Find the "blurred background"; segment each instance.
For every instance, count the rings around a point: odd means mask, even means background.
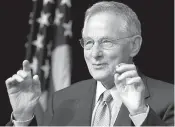
[[[1,40],[0,53],[1,58],[0,67],[0,104],[0,125],[4,125],[9,121],[11,112],[12,112],[5,85],[5,80],[21,68],[22,62],[26,58],[30,60],[32,69],[34,73],[39,74],[43,84],[42,89],[44,94],[45,90],[47,95],[43,94],[43,100],[41,100],[41,109],[45,110],[46,107],[42,107],[42,104],[45,104],[45,99],[49,96],[48,91],[52,92],[68,86],[73,83],[86,79],[91,78],[87,69],[83,56],[83,50],[80,45],[78,40],[81,38],[81,31],[83,24],[85,10],[94,3],[101,0],[53,0],[42,2],[42,0],[30,0],[26,1],[22,0],[11,0],[13,1],[2,0],[0,6],[0,42]],[[162,1],[158,0],[116,0],[116,1],[125,3],[135,11],[141,21],[142,29],[143,44],[139,54],[135,59],[135,63],[144,74],[150,77],[172,83],[174,83],[174,40],[173,27],[174,20],[173,15],[174,5],[173,0]],[[57,78],[56,77],[61,75],[61,77]]]

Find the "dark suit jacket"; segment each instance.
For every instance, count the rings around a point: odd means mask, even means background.
[[[92,79],[84,81],[82,81],[74,84],[69,87],[59,91],[55,93],[54,94],[51,100],[51,104],[47,111],[43,125],[62,126],[90,126],[91,124],[91,119],[94,106],[94,101],[96,93],[96,81]],[[174,89],[172,84],[167,83],[147,77],[142,75],[143,76],[141,76],[146,87],[145,97],[146,103],[150,106],[150,110],[147,117],[143,123],[143,126],[151,126],[158,125],[156,126],[167,125],[174,125],[174,105],[173,100],[174,102],[174,96],[173,95]],[[122,104],[122,105],[117,118],[114,125],[117,126],[132,126],[133,124],[130,118],[129,117],[129,113],[126,107]],[[36,125],[36,123],[35,118],[31,123],[30,125]],[[12,125],[10,121],[8,125]]]

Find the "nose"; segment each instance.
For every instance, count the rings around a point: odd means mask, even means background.
[[[101,57],[103,53],[102,54],[102,49],[100,47],[98,43],[94,43],[93,48],[92,46],[91,53],[92,57],[96,58],[100,58]]]

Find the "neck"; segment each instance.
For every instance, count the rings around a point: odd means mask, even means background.
[[[128,63],[129,64],[133,64],[134,62],[133,63],[133,58],[129,58]]]
[[[112,88],[112,86],[113,88],[115,84],[114,83],[114,79],[112,78],[104,81],[101,81],[102,85],[108,90]]]

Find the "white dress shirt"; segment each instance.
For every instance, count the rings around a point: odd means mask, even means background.
[[[109,106],[111,113],[111,121],[110,126],[113,126],[116,120],[122,104],[122,102],[118,94],[116,87],[113,87],[113,88],[109,90],[113,98],[109,105]],[[103,92],[107,90],[106,89],[101,83],[102,82],[97,81],[96,95],[95,100],[95,106],[93,112],[91,121],[93,121],[90,123],[94,123],[93,122],[95,115],[95,111],[96,111],[99,104],[101,100],[100,100],[101,98],[100,97]],[[130,114],[129,116],[133,122],[135,126],[140,126],[146,118],[149,111],[149,105],[146,112],[147,113],[143,113],[132,116]]]
[[[117,94],[117,90],[114,86],[111,90],[110,88],[110,92],[113,98],[109,105],[109,109],[110,107],[112,117],[111,122],[111,126],[113,126],[116,120],[122,104],[122,100],[121,102],[119,95]],[[94,114],[99,104],[100,100],[100,95],[107,89],[100,83],[102,82],[97,81],[96,95],[95,100],[95,106],[93,112],[91,121],[95,120],[94,119],[94,115],[96,114]],[[146,118],[149,111],[149,105],[148,108],[146,112],[147,113],[143,113],[136,115],[133,116],[129,115],[129,116],[135,125],[136,126],[140,126]],[[29,125],[29,124],[32,120],[34,117],[34,115],[31,119],[24,121],[17,121],[13,119],[12,115],[11,114],[11,119],[15,127],[16,126],[25,126]]]

